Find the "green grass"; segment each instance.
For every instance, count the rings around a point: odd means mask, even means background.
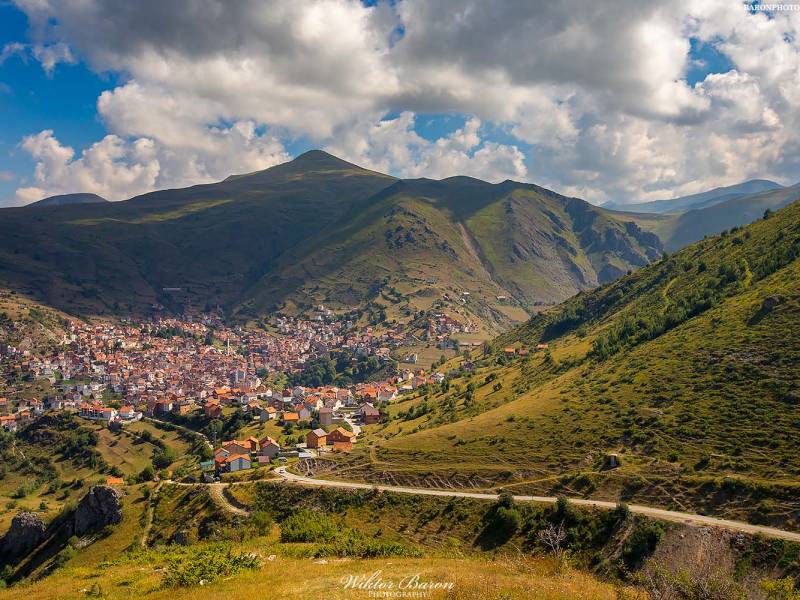
[[[374,449],[347,457],[341,476],[396,482],[452,483],[483,487],[512,484],[518,491],[561,492],[611,499],[623,497],[682,510],[702,510],[734,518],[797,528],[800,516],[793,501],[800,489],[800,459],[796,443],[800,421],[797,383],[800,379],[800,262],[800,203],[742,230],[702,242],[596,291],[580,294],[557,309],[498,339],[496,349],[512,344],[529,346],[547,339],[551,349],[504,365],[496,355],[484,359],[476,356],[478,371],[453,380],[450,390],[428,392],[428,413],[408,421],[399,414],[422,402],[419,395],[392,406],[390,423],[367,430]],[[620,469],[604,471],[605,456],[611,452],[621,456]],[[712,290],[708,307],[691,304],[706,290]],[[497,393],[485,378],[493,373],[503,388]],[[767,297],[779,298],[774,309],[762,308]],[[466,399],[469,382],[476,386],[471,403]],[[628,326],[634,332],[623,338],[621,331]]]

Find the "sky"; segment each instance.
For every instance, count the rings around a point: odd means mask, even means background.
[[[735,0],[617,0],[609,2],[514,0],[373,0],[365,3],[354,0],[140,0],[124,3],[107,0],[0,0],[0,206],[18,206],[55,194],[90,191],[116,201],[154,190],[220,180],[231,174],[264,169],[317,147],[360,165],[403,177],[468,175],[495,182],[510,179],[528,181],[596,203],[645,201],[679,196],[760,177],[791,185],[800,175],[800,61],[800,4],[770,11]]]

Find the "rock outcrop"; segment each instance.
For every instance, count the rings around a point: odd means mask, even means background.
[[[0,541],[0,563],[25,555],[45,540],[47,527],[39,515],[31,512],[20,512],[13,518],[9,529]]]
[[[114,488],[107,486],[98,485],[91,488],[75,509],[73,531],[74,535],[79,536],[98,531],[109,525],[118,524],[122,519],[121,501],[122,493]]]

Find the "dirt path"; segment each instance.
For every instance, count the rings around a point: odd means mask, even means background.
[[[224,494],[224,489],[230,485],[254,483],[250,481],[226,483],[188,483],[178,482],[171,480],[163,480],[164,484],[181,486],[186,487],[203,486],[208,488],[209,495],[212,500],[218,507],[227,512],[240,516],[246,517],[250,515],[249,511],[233,504]]]
[[[800,542],[800,533],[787,531],[775,528],[706,516],[639,505],[629,505],[630,511],[635,514],[643,515],[662,520],[690,525],[719,527],[724,529],[751,534],[760,534],[768,537]],[[489,500],[499,499],[497,494],[396,486],[376,485],[361,483],[315,479],[293,474],[282,467],[275,471],[288,482],[305,485],[346,489],[376,489],[382,491],[446,497],[456,497]],[[614,509],[618,505],[613,502],[585,499],[569,499],[574,505],[605,509]],[[516,495],[514,497],[517,502],[534,502],[552,504],[556,502],[556,497]]]
[[[212,499],[220,508],[238,516],[248,517],[250,512],[234,504],[224,495],[224,489],[231,484],[221,483],[215,483],[211,484],[208,484],[209,492]]]
[[[206,435],[198,431],[193,430],[185,426],[170,422],[171,421],[166,421],[153,417],[145,417],[141,420],[168,425],[184,432],[192,436],[197,436],[202,438],[207,447],[213,451],[215,449]]]

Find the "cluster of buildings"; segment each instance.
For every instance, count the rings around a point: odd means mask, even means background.
[[[336,427],[327,432],[320,427],[309,432],[306,436],[306,442],[292,447],[283,447],[269,435],[262,438],[250,437],[244,440],[228,440],[215,450],[213,460],[201,463],[201,467],[208,477],[225,473],[231,473],[267,465],[276,461],[282,462],[292,458],[311,458],[327,451],[338,452],[348,452],[352,450],[357,438],[357,434],[343,427]]]
[[[271,374],[298,372],[307,361],[344,348],[355,354],[375,355],[380,360],[390,359],[390,349],[404,342],[405,334],[396,330],[375,334],[371,328],[357,332],[349,322],[279,318],[275,322],[276,333],[228,328],[212,317],[161,318],[142,322],[69,322],[66,338],[53,352],[41,354],[4,346],[1,366],[15,376],[49,380],[58,392],[41,400],[20,401],[16,406],[0,399],[0,415],[3,429],[13,431],[46,410],[70,410],[89,420],[124,423],[135,421],[144,416],[203,414],[208,419],[221,418],[227,407],[237,408],[261,420],[302,423],[316,416],[321,427],[329,431],[352,416],[369,425],[381,419],[377,405],[393,401],[398,394],[444,378],[443,374],[404,369],[388,380],[340,387],[272,389],[268,384]]]

